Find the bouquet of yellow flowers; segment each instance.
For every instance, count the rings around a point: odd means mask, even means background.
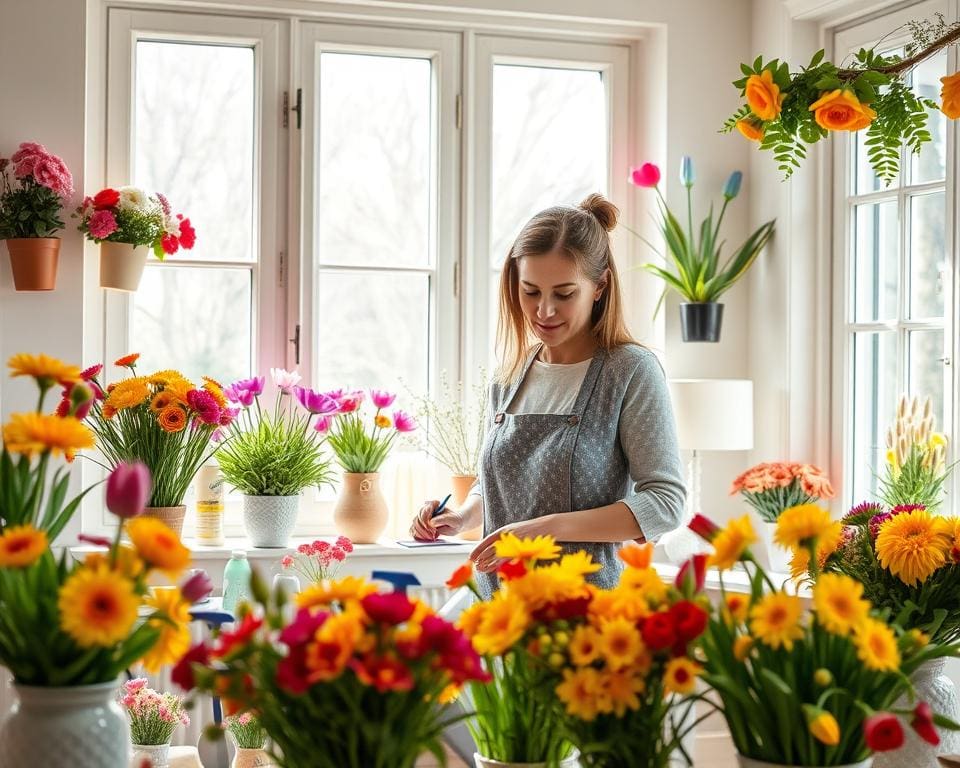
[[[473,729],[481,750],[513,748],[519,743],[550,739],[536,759],[554,765],[568,755],[567,741],[580,751],[580,764],[589,768],[661,767],[668,765],[688,726],[682,726],[696,697],[692,696],[701,667],[693,656],[696,641],[706,626],[707,614],[702,595],[704,557],[686,563],[673,587],[664,583],[651,565],[652,545],[630,546],[620,551],[627,566],[616,589],[602,590],[587,584],[585,576],[600,568],[585,552],[563,555],[551,537],[521,540],[508,533],[495,543],[497,556],[505,561],[499,571],[501,585],[491,600],[470,606],[458,622],[484,657],[495,680],[491,686],[472,693],[478,711]],[[465,569],[453,582],[453,586],[470,573]]]
[[[777,521],[776,541],[806,555],[813,599],[806,608],[801,595],[777,587],[755,560],[749,547],[757,540],[748,516],[731,521],[723,530],[698,514],[689,526],[715,547],[709,561],[721,570],[722,606],[711,617],[701,645],[705,658],[703,679],[716,693],[715,705],[725,717],[739,754],[758,761],[804,766],[833,766],[860,763],[872,753],[900,748],[905,737],[900,717],[907,717],[918,736],[934,745],[940,741],[935,726],[957,730],[960,726],[932,710],[928,702],[919,701],[911,708],[897,709],[898,696],[914,693],[908,676],[929,660],[958,655],[959,646],[938,644],[919,631],[903,631],[863,597],[863,585],[846,575],[820,572],[817,555],[820,539],[833,536],[838,525],[825,510],[815,505],[801,505],[785,511]],[[741,563],[751,577],[749,594],[729,593],[723,588],[723,572]]]

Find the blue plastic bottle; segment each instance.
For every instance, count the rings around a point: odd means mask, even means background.
[[[251,568],[244,550],[234,550],[224,570],[223,583],[223,609],[234,614],[239,603],[250,599]]]

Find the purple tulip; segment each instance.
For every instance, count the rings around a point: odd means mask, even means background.
[[[334,400],[326,395],[304,387],[296,386],[294,392],[298,400],[303,407],[312,414],[316,414],[325,415],[335,413],[338,409],[338,403]]]
[[[106,494],[106,505],[111,512],[121,518],[131,518],[141,514],[149,501],[151,490],[151,475],[147,466],[140,461],[134,462],[122,462],[115,467],[107,479]]]
[[[181,593],[185,600],[191,604],[195,603],[202,599],[211,593],[213,589],[213,584],[205,570],[197,570],[181,587]]]
[[[417,429],[417,424],[414,418],[409,414],[402,410],[396,410],[394,413],[394,426],[398,432],[411,432]]]
[[[371,389],[370,391],[371,401],[377,409],[387,408],[392,405],[396,398],[395,394],[382,390]]]

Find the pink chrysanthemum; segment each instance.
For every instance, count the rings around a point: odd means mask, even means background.
[[[101,210],[95,212],[90,218],[88,222],[88,227],[90,234],[94,239],[101,240],[105,239],[115,232],[118,228],[116,220],[112,212],[108,210]]]

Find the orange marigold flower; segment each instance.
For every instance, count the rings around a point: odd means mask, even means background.
[[[177,405],[169,405],[161,410],[158,416],[158,423],[164,431],[173,433],[182,431],[186,425],[186,414],[184,410]]]
[[[152,567],[157,568],[174,577],[178,575],[190,563],[190,552],[181,542],[177,534],[159,519],[147,516],[142,516],[129,520],[126,525],[127,533],[141,558]]]
[[[136,363],[140,356],[140,353],[132,353],[121,357],[114,361],[114,365],[120,367],[133,367]]]

